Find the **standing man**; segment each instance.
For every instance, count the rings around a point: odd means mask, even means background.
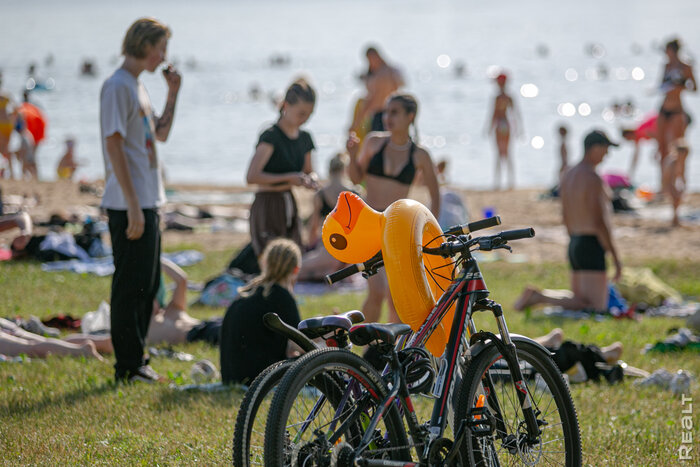
[[[608,296],[605,256],[606,251],[611,255],[615,269],[614,282],[621,277],[622,266],[612,237],[610,215],[611,196],[608,189],[596,171],[596,167],[601,163],[608,151],[609,146],[619,146],[610,140],[604,132],[595,129],[584,138],[584,155],[581,161],[562,175],[561,188],[561,197],[564,223],[570,237],[568,255],[572,270],[571,279],[571,291],[538,290],[533,287],[527,287],[513,307],[518,310],[540,303],[563,307],[569,310],[591,309],[600,311],[607,310]]]
[[[367,94],[357,105],[355,114],[349,132],[358,134],[366,118],[370,121],[370,131],[384,131],[384,127],[382,117],[387,98],[404,85],[404,80],[399,69],[387,63],[375,47],[367,47],[366,56],[368,64],[368,70],[364,78]]]
[[[167,26],[151,18],[142,18],[133,23],[127,31],[122,45],[123,63],[103,84],[100,100],[101,133],[105,166],[105,188],[101,206],[107,210],[115,265],[111,294],[111,334],[116,358],[115,377],[117,381],[135,381],[154,382],[160,380],[159,375],[148,365],[144,355],[144,345],[153,308],[153,304],[160,282],[160,255],[161,245],[159,208],[166,202],[156,148],[155,141],[166,141],[172,125],[176,101],[181,81],[179,73],[170,65],[162,71],[169,90],[165,107],[160,117],[155,117],[147,90],[138,78],[143,71],[154,72],[165,59],[170,30]]]

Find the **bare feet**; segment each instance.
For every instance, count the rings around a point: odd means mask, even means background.
[[[79,354],[88,357],[92,357],[97,359],[102,362],[106,360],[97,352],[95,345],[92,341],[88,341],[81,345],[80,344]]]
[[[516,311],[521,311],[530,306],[538,303],[536,299],[538,294],[537,290],[531,286],[527,286],[521,295],[516,301],[513,306]]]
[[[549,348],[559,348],[563,341],[564,331],[560,328],[555,328],[546,335],[538,338],[535,340],[542,345]]]
[[[623,350],[623,344],[618,341],[608,346],[601,348],[601,351],[603,356],[609,364],[613,364],[617,362],[620,358],[622,354]]]

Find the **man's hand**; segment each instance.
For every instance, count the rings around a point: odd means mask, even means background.
[[[614,260],[615,270],[615,274],[612,280],[616,283],[621,279],[622,273],[622,265],[620,261],[616,259]]]
[[[181,83],[181,76],[171,63],[163,70],[163,75],[165,79],[168,86],[170,92],[178,93]]]
[[[126,235],[127,239],[131,240],[135,240],[139,239],[143,235],[145,223],[145,220],[143,212],[138,205],[132,206],[130,205],[127,211],[128,225],[126,231]]]

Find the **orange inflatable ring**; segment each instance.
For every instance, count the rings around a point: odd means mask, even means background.
[[[417,201],[402,199],[391,204],[383,213],[385,219],[382,242],[383,259],[391,294],[397,313],[402,321],[415,331],[419,329],[443,292],[450,286],[451,260],[439,256],[423,255],[421,248],[442,234],[439,224],[429,209]],[[426,343],[426,348],[437,358],[442,355],[446,346],[454,314],[454,304]],[[431,246],[439,245],[439,238]],[[430,274],[434,270],[438,274]]]
[[[382,213],[373,210],[358,196],[349,192],[343,192],[339,196],[335,209],[327,216],[323,226],[322,238],[328,252],[338,260],[348,263],[358,263],[366,261],[381,248],[391,295],[399,318],[416,332],[435,305],[436,300],[449,285],[450,260],[437,256],[422,255],[422,247],[443,233],[431,211],[419,202],[404,199],[394,202]],[[454,307],[449,311],[426,344],[426,348],[435,356],[442,355],[447,342],[454,313]],[[442,266],[446,267],[437,270],[439,275],[433,274],[428,277],[427,271],[433,271]]]

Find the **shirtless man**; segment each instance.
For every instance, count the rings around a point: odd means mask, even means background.
[[[586,136],[584,142],[584,155],[581,161],[562,176],[561,193],[563,220],[570,237],[568,253],[572,269],[571,282],[572,291],[537,290],[533,287],[527,287],[513,306],[517,311],[538,304],[546,304],[560,306],[570,310],[580,310],[584,309],[607,310],[608,294],[605,258],[606,250],[612,257],[615,268],[614,282],[620,278],[622,266],[612,238],[610,219],[610,193],[595,170],[607,153],[609,146],[619,146],[611,141],[604,132],[596,130]]]
[[[367,118],[371,118],[371,131],[384,131],[382,119],[383,109],[387,99],[391,94],[399,89],[405,84],[402,75],[398,69],[388,64],[381,56],[375,47],[369,47],[366,51],[366,56],[369,64],[367,73],[365,77],[365,83],[367,92],[355,115],[349,133],[357,133],[362,125],[363,121]]]

